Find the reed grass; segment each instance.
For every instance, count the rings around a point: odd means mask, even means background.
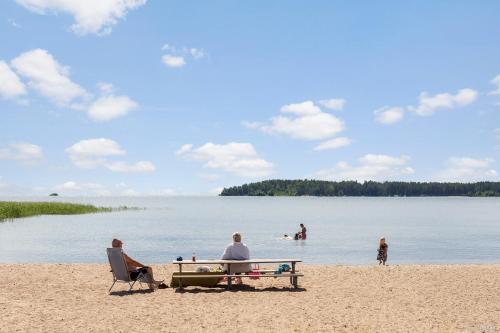
[[[91,205],[56,202],[22,202],[0,201],[0,222],[6,220],[10,219],[34,216],[43,215],[66,215],[83,214],[103,212],[109,212],[113,210],[112,208],[98,207]],[[121,207],[117,210],[122,210],[128,208]]]

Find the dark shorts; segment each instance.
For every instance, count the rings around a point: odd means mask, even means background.
[[[148,270],[147,268],[141,268],[134,271],[130,272],[130,276],[131,280],[137,280],[138,277],[140,273],[145,274],[149,271]]]

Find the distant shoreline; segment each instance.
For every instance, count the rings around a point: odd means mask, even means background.
[[[225,188],[221,191],[220,196],[306,196],[329,197],[447,197],[451,196],[456,197],[500,197],[500,182],[486,182],[464,183],[440,182],[406,182],[394,181],[380,182],[368,181],[363,183],[355,181],[343,181],[337,182],[331,181],[309,180],[285,180],[278,179],[274,180],[269,180]]]

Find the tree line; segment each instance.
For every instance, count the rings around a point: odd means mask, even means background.
[[[336,182],[332,181],[310,180],[269,180],[225,188],[221,192],[220,196],[374,196],[451,196],[490,197],[500,196],[500,182],[477,182],[473,183],[431,182],[412,182],[390,181],[382,182],[368,181],[364,182],[350,181],[344,181]]]

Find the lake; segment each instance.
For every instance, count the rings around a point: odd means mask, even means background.
[[[0,223],[0,263],[103,263],[107,261],[105,251],[113,238],[123,239],[126,253],[146,263],[167,263],[179,256],[189,259],[194,251],[200,260],[219,258],[234,231],[240,231],[254,258],[298,257],[309,263],[354,264],[375,264],[379,237],[385,236],[389,245],[389,264],[410,263],[485,263],[500,262],[500,198],[425,197],[420,198],[316,197],[83,197],[4,198],[0,200],[55,201],[86,203],[107,207],[132,206],[144,209],[84,215],[62,216],[43,216],[21,219]],[[293,235],[299,228],[299,223],[304,223],[308,230],[308,239],[304,241],[283,240],[283,234]]]

